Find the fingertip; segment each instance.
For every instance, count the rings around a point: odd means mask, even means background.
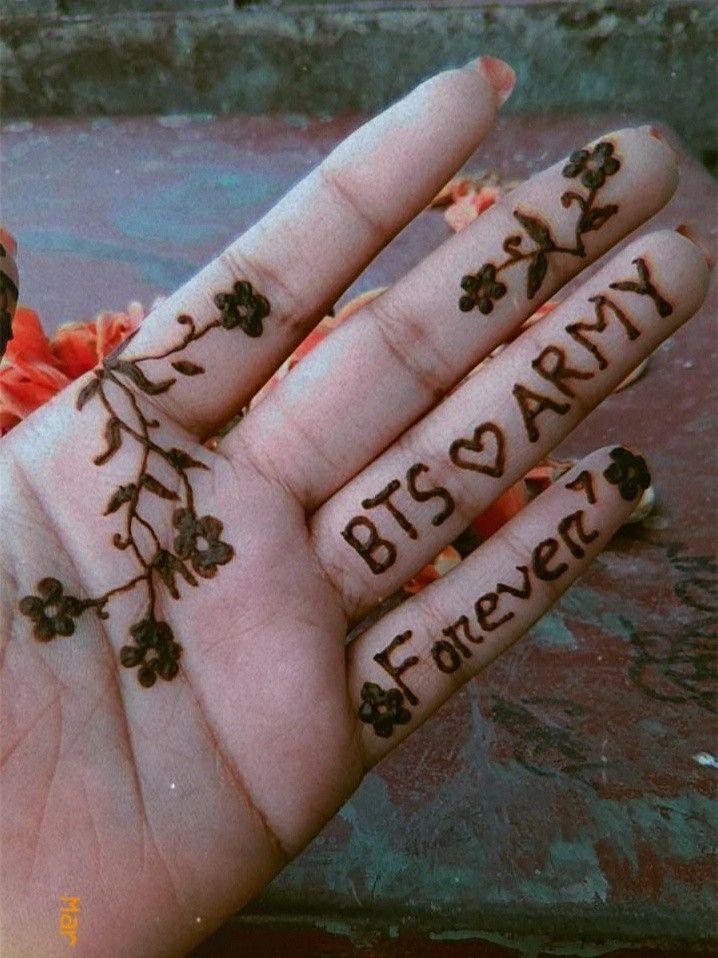
[[[490,84],[496,95],[497,107],[501,107],[509,98],[516,84],[516,74],[512,67],[504,61],[495,57],[484,55],[469,62],[466,67],[478,70]]]
[[[713,269],[715,262],[715,257],[714,250],[711,249],[709,241],[704,232],[695,223],[683,223],[675,227],[675,232],[684,237],[694,244],[702,253],[709,268]]]

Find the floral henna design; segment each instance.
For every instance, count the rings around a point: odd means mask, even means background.
[[[514,263],[529,261],[526,295],[530,301],[541,288],[547,272],[549,254],[562,253],[583,258],[586,254],[583,236],[587,233],[599,230],[619,210],[616,204],[596,206],[597,194],[609,176],[613,176],[621,168],[621,161],[614,155],[615,147],[608,141],[602,141],[593,149],[582,149],[572,153],[561,174],[568,179],[579,178],[580,184],[588,190],[587,196],[575,190],[568,190],[561,195],[562,206],[567,209],[573,205],[578,206],[579,214],[575,228],[575,247],[560,246],[552,235],[549,225],[537,216],[531,216],[517,209],[512,214],[525,231],[526,236],[516,233],[506,238],[502,247],[508,258],[498,264],[484,263],[476,273],[463,276],[461,280],[462,295],[458,304],[461,311],[468,312],[476,308],[486,316],[493,310],[495,302],[504,296],[507,290],[506,285],[496,278]],[[526,238],[533,241],[533,248],[524,250],[523,245]]]
[[[102,619],[110,617],[105,607],[112,597],[143,585],[147,592],[146,614],[128,630],[133,643],[122,647],[119,660],[125,668],[137,668],[137,678],[142,687],[152,687],[158,676],[168,682],[178,674],[182,647],[175,639],[170,625],[156,617],[158,589],[163,586],[172,598],[179,599],[178,577],[194,588],[198,586],[198,577],[211,578],[236,555],[233,547],[220,539],[224,524],[214,516],[197,514],[191,472],[209,467],[182,448],[165,447],[153,439],[152,433],[161,423],[145,413],[137,393],[153,396],[169,391],[177,377],[158,379],[151,374],[151,363],[167,358],[177,374],[190,377],[205,374],[203,367],[178,354],[213,330],[240,328],[247,336],[258,337],[263,333],[263,321],[270,312],[270,303],[246,281],[237,281],[230,292],[217,294],[213,300],[222,314],[198,331],[193,317],[182,313],[176,321],[185,331],[180,341],[161,352],[122,359],[123,348],[109,355],[76,397],[76,407],[79,412],[92,400],[99,401],[105,409],[104,448],[93,460],[98,467],[107,463],[126,442],[134,442],[141,452],[133,480],[117,486],[106,504],[104,516],[124,512],[123,530],[113,535],[113,547],[133,553],[139,574],[95,598],[81,599],[65,594],[63,584],[54,578],[44,578],[36,585],[37,595],[26,595],[19,603],[19,611],[33,621],[33,635],[39,642],[74,634],[77,617],[90,608]],[[176,533],[171,549],[163,547],[154,526],[143,516],[139,505],[148,494],[173,504],[172,522]],[[172,488],[153,474],[153,468],[162,464],[173,473]]]
[[[622,447],[616,447],[610,452],[611,464],[604,470],[603,475],[609,483],[617,486],[622,498],[628,501],[633,501],[644,491],[649,488],[651,480],[649,471],[645,460],[642,456],[636,455]]]
[[[399,689],[395,688],[384,690],[377,683],[365,682],[361,690],[362,703],[358,713],[362,722],[372,725],[376,734],[383,738],[391,737],[395,724],[407,724],[411,718],[411,713],[404,705],[404,695]]]

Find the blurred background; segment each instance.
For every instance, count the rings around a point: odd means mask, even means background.
[[[286,0],[252,3],[227,0],[0,0],[3,22],[3,114],[9,116],[153,114],[178,112],[327,113],[376,111],[424,77],[450,64],[459,65],[485,49],[512,62],[520,78],[508,110],[576,111],[602,109],[644,114],[672,125],[700,160],[716,168],[716,8],[715,0],[587,0],[437,0],[356,0],[349,2]]]

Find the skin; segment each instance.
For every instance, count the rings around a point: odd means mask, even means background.
[[[55,576],[74,597],[98,596],[138,574],[132,554],[111,547],[121,513],[103,514],[115,489],[137,475],[141,449],[128,435],[106,463],[92,465],[106,445],[107,410],[97,397],[75,408],[87,376],[12,431],[2,442],[3,534],[2,546],[2,934],[5,951],[18,958],[57,953],[59,896],[78,896],[77,956],[180,955],[255,895],[312,838],[358,785],[363,775],[458,687],[523,634],[584,568],[635,506],[607,476],[613,447],[595,453],[455,570],[345,646],[348,627],[409,577],[555,443],[663,338],[694,313],[705,295],[709,270],[701,249],[677,231],[652,234],[618,255],[568,301],[442,402],[459,379],[577,271],[608,250],[668,200],[677,180],[671,151],[646,128],[608,134],[622,165],[601,190],[602,201],[618,208],[602,227],[587,235],[585,257],[553,254],[539,295],[526,298],[526,262],[500,274],[508,289],[489,316],[460,310],[461,278],[500,256],[504,238],[516,232],[515,206],[540,216],[568,244],[577,214],[558,200],[567,183],[559,165],[529,181],[336,330],[250,412],[213,453],[199,444],[249,399],[381,247],[420,210],[479,144],[513,81],[510,69],[486,59],[436,77],[352,137],[259,223],[149,317],[119,357],[123,362],[171,351],[183,335],[176,317],[190,314],[200,330],[218,318],[215,296],[245,279],[271,303],[261,336],[216,327],[181,354],[207,372],[181,376],[161,395],[136,394],[159,447],[184,449],[209,467],[190,473],[197,514],[216,516],[235,555],[194,586],[179,578],[177,600],[158,586],[158,613],[184,647],[178,676],[145,689],[117,660],[147,602],[141,588],[116,595],[103,621],[88,610],[77,618],[74,634],[39,644],[17,603],[45,576]],[[439,500],[403,499],[416,537],[412,538],[381,505],[381,531],[396,544],[397,561],[378,576],[340,533],[391,480],[403,483],[415,463],[427,465],[415,482],[448,488],[455,508],[438,527]],[[613,324],[600,341],[608,361],[603,371],[565,328],[593,316],[585,304],[610,281],[631,279],[635,255],[643,255],[673,312],[658,318],[653,299],[615,291],[642,333],[632,342]],[[531,442],[511,395],[517,381],[551,389],[531,364],[548,345],[560,348],[569,367],[594,361],[591,378],[572,380],[571,412],[538,416],[539,441]],[[384,737],[358,715],[366,683],[400,689],[376,657],[407,630],[411,637],[389,658],[394,667],[413,656],[417,662],[400,676],[416,699],[409,718]],[[434,645],[481,596],[494,593],[502,600],[482,603],[484,638],[452,672],[437,667]],[[456,465],[449,450],[489,418],[502,431],[506,464],[497,476]],[[172,549],[174,503],[147,493],[144,514],[164,547]],[[571,548],[557,530],[580,508],[586,536]],[[524,598],[498,586],[522,585],[515,568],[524,565],[534,576]],[[153,379],[170,376],[175,354],[154,362]],[[178,478],[162,469],[156,477],[168,485]]]

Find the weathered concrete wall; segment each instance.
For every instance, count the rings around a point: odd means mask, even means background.
[[[690,3],[679,0],[606,2],[602,0],[536,0],[532,2],[338,3],[277,2],[236,6],[223,0],[81,0],[0,0],[4,12],[2,92],[5,116],[190,112],[273,112],[328,113],[376,110],[430,73],[488,50],[516,65],[520,80],[509,107],[513,111],[544,109],[571,112],[600,108],[643,114],[672,125],[708,166],[715,166],[718,105],[715,80],[718,18],[713,0]]]

